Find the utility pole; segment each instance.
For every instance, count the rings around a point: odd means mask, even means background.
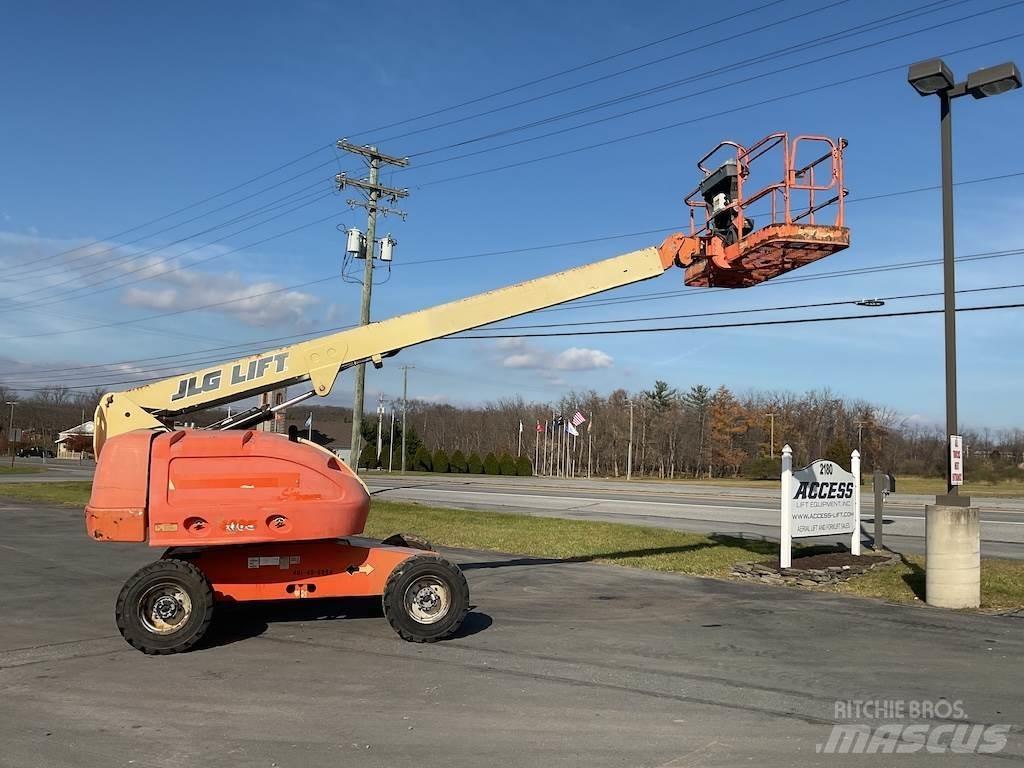
[[[379,172],[382,164],[404,167],[409,165],[408,159],[385,155],[372,146],[359,146],[351,144],[344,138],[337,142],[337,148],[360,155],[368,162],[370,176],[365,180],[350,179],[343,173],[335,176],[339,191],[347,186],[356,188],[366,194],[366,201],[348,200],[348,205],[366,208],[368,214],[365,253],[365,263],[361,298],[360,325],[369,325],[375,252],[376,221],[378,212],[384,215],[393,213],[404,218],[406,213],[378,205],[381,198],[389,199],[393,203],[408,196],[408,190],[392,188],[379,184]],[[364,404],[365,374],[365,362],[356,365],[354,390],[351,448],[353,459],[351,465],[354,471],[358,472]]]
[[[870,422],[864,421],[856,421],[855,423],[858,429],[858,452],[863,456],[862,441],[862,436],[863,426]]]
[[[11,466],[13,469],[15,462],[14,439],[15,432],[14,429],[14,409],[17,404],[17,401],[6,401],[6,404],[10,406],[10,420],[8,426],[8,439],[10,450]]]
[[[631,479],[632,466],[633,446],[634,409],[635,405],[634,401],[630,400],[628,403],[630,413],[629,430],[629,438],[627,456],[627,481]]]
[[[395,414],[394,403],[392,399],[391,416],[389,450],[389,464],[388,471],[390,474],[393,470],[394,446]]]
[[[377,411],[378,417],[377,451],[376,451],[378,467],[379,466],[382,449],[382,427],[384,412],[384,398],[383,393],[380,393]]]
[[[590,413],[590,419],[587,426],[588,438],[588,443],[587,447],[588,453],[587,478],[590,479],[592,475],[592,437],[593,415],[592,410]]]
[[[776,414],[773,412],[765,414],[770,418],[770,458],[774,460],[774,418]]]
[[[403,397],[402,420],[402,440],[401,463],[401,472],[406,473],[407,437],[407,417],[408,373],[409,369],[414,368],[414,366],[408,365],[401,366],[403,373]]]

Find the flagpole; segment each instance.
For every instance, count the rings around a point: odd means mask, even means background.
[[[539,429],[534,429],[534,473],[535,475],[540,474],[541,469],[537,465],[537,460],[541,458],[541,437]],[[541,422],[537,422],[537,426],[541,426]]]
[[[589,480],[592,476],[592,436],[593,416],[591,410],[590,415],[590,419],[588,422],[588,469],[587,476]]]
[[[517,458],[521,457],[522,440],[523,424],[522,420],[520,418],[519,423],[518,439],[517,454]]]
[[[548,422],[545,418],[544,425],[543,442],[542,459],[543,457],[542,466],[542,474],[546,474],[548,466],[547,459],[547,438]]]
[[[394,447],[395,410],[393,404],[391,415],[391,420],[389,444],[389,466],[388,470],[390,474],[393,469]]]

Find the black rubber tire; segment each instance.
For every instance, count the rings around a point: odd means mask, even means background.
[[[212,620],[214,608],[214,595],[208,580],[199,568],[188,562],[176,559],[163,559],[150,564],[137,571],[122,587],[116,602],[115,617],[119,631],[129,644],[146,654],[163,655],[187,651],[196,645],[206,633]],[[191,603],[191,613],[180,627],[167,634],[160,634],[147,628],[140,617],[140,603],[149,589],[163,583],[173,584],[184,592]]]
[[[445,559],[436,556],[416,555],[399,564],[390,575],[384,589],[382,600],[385,617],[399,636],[410,642],[427,643],[442,640],[454,634],[462,624],[469,607],[469,590],[465,577],[459,568]],[[442,617],[432,623],[424,623],[415,618],[406,604],[405,593],[415,582],[426,577],[435,579],[446,588],[449,600],[447,610]]]
[[[397,533],[388,537],[381,542],[383,545],[390,546],[407,547],[427,551],[434,551],[432,543],[423,537],[414,534],[402,533]]]

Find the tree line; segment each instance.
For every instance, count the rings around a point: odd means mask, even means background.
[[[632,475],[659,478],[778,477],[781,446],[791,444],[797,467],[818,458],[830,458],[848,466],[851,449],[860,449],[865,472],[877,468],[898,474],[944,476],[946,469],[947,442],[942,426],[917,423],[884,406],[839,396],[827,389],[804,392],[758,391],[736,394],[723,386],[694,385],[681,390],[659,379],[648,388],[630,392],[620,388],[604,396],[592,390],[571,392],[554,402],[528,402],[519,397],[501,399],[473,407],[409,400],[406,467],[428,471],[484,472],[497,467],[496,475],[549,471],[553,419],[569,419],[577,410],[586,417],[577,437],[568,440],[568,452],[577,475],[618,476],[626,475],[631,413],[633,424]],[[50,444],[59,432],[89,419],[103,392],[78,393],[63,387],[49,387],[26,397],[0,383],[0,403],[16,399],[15,425],[26,431],[25,443]],[[1024,430],[963,429],[968,478],[988,481],[1024,474]],[[400,425],[391,446],[390,429],[385,429],[378,461],[376,423],[365,421],[360,466],[400,469],[402,441]],[[348,414],[335,417],[334,430],[344,432],[351,419],[350,410],[324,406],[322,411]],[[188,417],[201,425],[223,417],[223,411],[214,410]],[[10,411],[6,406],[0,412],[5,449]],[[317,433],[318,442],[327,442],[348,436]],[[314,425],[329,423],[315,414]]]
[[[944,476],[948,446],[942,426],[918,423],[889,408],[857,399],[844,398],[827,389],[804,392],[759,391],[737,394],[722,386],[694,385],[682,390],[658,379],[650,388],[632,392],[620,389],[603,396],[592,390],[573,392],[554,402],[539,403],[513,397],[471,407],[417,401],[409,402],[409,421],[429,449],[516,456],[519,451],[544,470],[544,444],[552,440],[550,426],[553,419],[569,419],[577,410],[586,417],[577,437],[569,439],[569,451],[576,475],[613,476],[626,475],[631,411],[633,424],[632,475],[658,478],[779,477],[781,448],[787,443],[793,448],[796,467],[821,457],[849,466],[851,450],[859,448],[865,472],[876,468],[902,475]],[[1024,475],[1024,433],[1021,429],[983,430],[963,429],[969,476],[979,481]],[[520,445],[519,421],[524,424]]]

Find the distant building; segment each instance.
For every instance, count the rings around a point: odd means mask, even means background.
[[[82,459],[86,455],[92,455],[92,441],[94,433],[94,422],[90,420],[73,428],[60,432],[56,441],[57,451],[57,458],[70,459]]]
[[[286,409],[282,409],[275,412],[273,419],[263,422],[255,428],[260,430],[277,433],[287,433],[286,420]],[[259,407],[269,406],[273,407],[282,405],[287,400],[287,387],[263,393],[259,396]]]

